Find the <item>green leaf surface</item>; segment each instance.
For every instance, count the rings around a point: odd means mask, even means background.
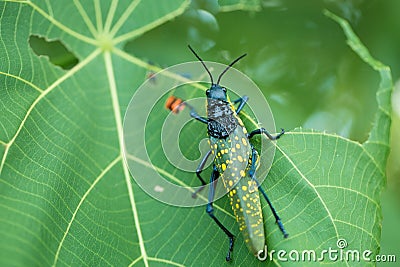
[[[0,86],[0,142],[1,146],[0,185],[0,262],[2,266],[51,265],[75,265],[200,266],[220,266],[224,264],[227,245],[226,237],[207,216],[204,208],[176,208],[161,203],[148,196],[132,180],[122,158],[122,118],[131,97],[136,89],[144,80],[148,71],[156,68],[122,50],[124,43],[181,14],[187,5],[188,1],[115,1],[109,2],[94,0],[93,2],[79,1],[20,1],[16,3],[4,2],[0,3]],[[392,83],[389,69],[372,58],[345,21],[331,14],[326,13],[342,26],[352,49],[368,64],[380,73],[381,81],[377,94],[378,109],[368,142],[360,144],[333,134],[301,129],[290,131],[277,142],[277,150],[272,168],[263,185],[281,216],[290,235],[288,239],[283,239],[267,206],[263,208],[269,249],[299,250],[314,249],[318,252],[331,247],[335,250],[338,238],[346,239],[349,249],[370,250],[376,255],[379,251],[381,219],[380,194],[384,182],[390,123],[390,98]],[[45,36],[48,40],[58,39],[79,58],[79,63],[70,70],[64,70],[51,64],[46,57],[37,57],[29,46],[29,35]],[[265,265],[249,253],[240,235],[227,200],[222,198],[216,202],[216,212],[223,223],[237,235],[234,251],[234,264],[246,266]],[[194,183],[193,174],[180,172],[160,159],[159,169],[164,175],[183,183]],[[198,153],[194,140],[204,138],[205,131],[198,126],[199,131],[180,137],[189,154]],[[275,257],[269,265],[292,265],[292,261],[284,262]],[[154,145],[148,149],[156,155],[160,148]],[[351,266],[355,263],[339,262],[335,265]]]
[[[220,10],[220,11],[225,12],[235,11],[238,10],[257,11],[261,10],[261,1],[259,0],[219,0]]]

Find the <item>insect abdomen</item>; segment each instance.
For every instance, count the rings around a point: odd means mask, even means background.
[[[240,180],[233,190],[228,193],[235,216],[245,241],[246,245],[252,253],[256,255],[259,251],[264,249],[265,239],[263,220],[261,205],[257,185],[250,177],[246,176]]]
[[[230,199],[231,205],[247,246],[252,253],[256,254],[264,248],[265,239],[262,212],[258,189],[256,182],[248,175],[248,171],[251,164],[250,156],[251,152],[251,146],[248,142],[245,132],[245,128],[238,126],[229,137],[225,139],[221,139],[210,137],[210,143],[212,151],[215,155],[215,164],[218,170],[221,174],[221,178],[228,193]]]

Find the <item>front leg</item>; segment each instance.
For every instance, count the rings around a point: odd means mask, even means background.
[[[203,123],[208,124],[208,119],[204,117],[202,117],[197,113],[195,109],[187,104],[186,105],[191,109],[190,112],[190,116],[195,119]]]
[[[167,109],[171,110],[172,112],[176,114],[180,112],[180,111],[184,109],[184,107],[188,107],[190,110],[190,116],[199,121],[207,124],[208,123],[208,119],[204,117],[201,117],[191,105],[183,101],[185,100],[178,98],[174,96],[170,96],[167,100],[165,105]]]
[[[251,139],[254,135],[259,134],[264,134],[271,140],[276,140],[280,138],[285,132],[284,129],[281,129],[281,132],[275,136],[272,136],[266,129],[262,128],[252,131],[249,135],[248,133],[248,138]]]
[[[236,110],[236,114],[239,114],[240,112],[243,108],[247,102],[249,98],[246,96],[244,96],[240,98],[233,101],[232,103],[237,104],[235,103],[239,103],[239,105],[237,109]]]
[[[208,124],[208,119],[204,117],[201,117],[197,112],[194,107],[189,104],[185,102],[183,104],[189,108],[190,108],[190,116],[195,119],[203,123]]]

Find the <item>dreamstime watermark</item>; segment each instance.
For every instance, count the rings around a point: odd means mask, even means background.
[[[396,256],[392,254],[390,255],[373,255],[373,252],[370,250],[365,250],[345,249],[349,246],[346,240],[341,238],[337,240],[335,248],[329,247],[320,251],[310,250],[289,250],[291,251],[283,250],[274,250],[268,251],[266,244],[264,250],[260,250],[257,254],[257,258],[261,261],[265,261],[267,260],[271,261],[275,258],[279,261],[287,262],[285,261],[300,262],[321,262],[325,261],[338,262],[359,262],[363,261],[368,262],[396,262]]]
[[[138,88],[131,100],[125,114],[123,129],[124,135],[124,159],[135,181],[147,194],[164,203],[176,206],[197,206],[207,204],[210,184],[199,193],[197,198],[193,198],[191,192],[198,190],[201,185],[192,187],[187,185],[192,179],[196,179],[195,172],[202,159],[208,152],[210,148],[206,141],[207,137],[206,132],[207,126],[203,124],[204,134],[198,141],[186,142],[185,147],[191,146],[192,150],[197,148],[199,153],[194,159],[186,157],[180,143],[182,137],[187,138],[182,135],[199,137],[198,131],[192,135],[187,131],[193,124],[188,108],[177,114],[168,111],[165,107],[165,102],[169,95],[181,94],[186,102],[195,108],[201,116],[207,117],[204,106],[207,101],[205,91],[210,85],[210,79],[200,62],[188,62],[167,68],[153,75]],[[263,127],[275,133],[274,119],[270,108],[261,91],[249,77],[232,67],[224,75],[220,84],[228,89],[228,96],[233,100],[244,95],[250,97],[245,107],[252,113],[252,118]],[[268,153],[268,157],[263,157],[261,165],[257,172],[258,181],[262,182],[266,177],[272,163],[275,150],[273,143],[262,140],[261,145],[261,153]],[[204,62],[215,78],[228,66],[223,64],[212,62]],[[228,193],[223,183],[216,183],[214,201]],[[210,156],[208,162],[212,160]],[[243,170],[247,166],[242,166]]]

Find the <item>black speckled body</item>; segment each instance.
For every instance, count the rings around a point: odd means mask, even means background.
[[[230,106],[229,102],[221,100],[209,98],[208,100],[207,111],[209,121],[207,127],[209,136],[221,139],[227,137],[235,130],[238,125],[238,121],[235,113]]]

